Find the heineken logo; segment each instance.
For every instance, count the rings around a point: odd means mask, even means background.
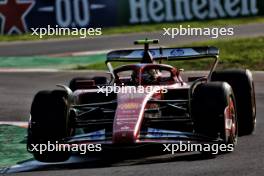
[[[232,17],[245,16],[250,16],[257,15],[259,10],[258,11],[257,0],[129,0],[130,16],[129,22],[133,24],[134,23],[162,22],[181,21],[199,19],[211,19]]]

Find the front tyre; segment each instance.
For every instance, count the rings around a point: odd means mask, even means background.
[[[238,124],[239,128],[238,132],[240,136],[244,135],[248,135],[253,133],[255,129],[256,125],[256,107],[255,92],[253,79],[252,74],[249,70],[240,70],[233,69],[229,70],[217,71],[213,72],[211,79],[213,81],[223,81],[228,83],[232,88],[233,89],[237,107]]]
[[[213,139],[222,139],[222,144],[226,144],[228,146],[233,145],[233,149],[237,143],[238,128],[236,110],[235,100],[232,89],[228,83],[222,82],[211,82],[209,83],[204,83],[200,84],[195,88],[194,93],[192,98],[191,109],[192,116],[194,120],[194,127],[195,133],[203,135],[209,137]],[[207,154],[211,152],[205,152]]]
[[[33,149],[32,145],[41,144],[47,144],[49,143],[55,145],[63,142],[62,139],[66,137],[69,137],[71,132],[69,124],[69,111],[67,99],[67,93],[62,90],[55,90],[53,91],[41,91],[36,94],[33,101],[31,108],[31,117],[29,122],[28,135],[27,145],[28,151],[32,153],[35,159],[42,162],[59,162],[64,161],[68,159],[70,155],[70,153],[66,151],[65,152],[57,151],[45,151],[41,154],[36,151],[32,151]]]

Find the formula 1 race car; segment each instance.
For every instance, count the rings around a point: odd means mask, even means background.
[[[48,151],[41,154],[32,151],[31,144],[40,144],[49,141],[61,144],[100,144],[104,147],[115,148],[121,148],[159,144],[172,144],[180,141],[193,143],[228,144],[236,145],[238,135],[248,135],[254,132],[256,124],[256,108],[254,86],[252,75],[249,70],[227,70],[215,71],[219,58],[219,49],[211,47],[175,48],[149,48],[149,44],[157,44],[158,40],[146,40],[138,40],[134,43],[144,45],[144,49],[122,50],[113,51],[107,54],[106,64],[109,70],[109,78],[104,76],[92,77],[79,77],[71,80],[69,86],[58,85],[61,89],[49,91],[40,91],[35,96],[31,108],[27,141],[28,149],[34,156],[36,160],[48,162],[55,162],[67,160],[71,152],[55,152]],[[211,59],[214,63],[206,76],[190,76],[187,81],[183,81],[183,69],[160,63],[164,62],[177,61],[186,62],[204,58]],[[134,63],[113,68],[112,62],[129,62]]]

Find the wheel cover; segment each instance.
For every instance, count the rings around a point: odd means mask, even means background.
[[[227,139],[225,139],[229,142],[236,143],[238,131],[237,133],[237,123],[236,112],[233,99],[230,96],[228,105],[225,109],[225,127],[226,135]]]

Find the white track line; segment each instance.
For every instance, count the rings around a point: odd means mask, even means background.
[[[85,56],[94,55],[101,54],[105,54],[111,51],[112,50],[99,50],[95,51],[90,51],[78,52],[74,52],[73,51],[72,56]]]
[[[28,122],[16,121],[0,121],[0,125],[11,125],[20,127],[27,128],[28,126]]]

